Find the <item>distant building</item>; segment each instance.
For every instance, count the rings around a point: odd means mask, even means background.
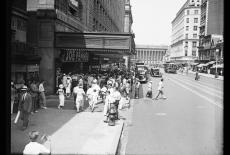
[[[138,62],[142,62],[146,64],[147,65],[160,64],[164,63],[164,57],[166,53],[168,50],[168,46],[163,46],[165,45],[160,46],[146,45],[136,45],[136,55],[132,56],[131,61],[134,63]]]
[[[200,15],[201,11],[200,7],[201,1],[199,0],[187,0],[186,2],[178,12],[172,22],[172,26],[171,45],[170,56],[171,61],[177,62],[186,63],[194,62],[198,57],[198,51],[197,47],[199,42],[199,35]]]
[[[221,62],[223,59],[223,15],[223,8],[224,10],[223,4],[223,0],[202,0],[201,9],[200,33],[199,48],[199,62],[204,63],[218,59]]]

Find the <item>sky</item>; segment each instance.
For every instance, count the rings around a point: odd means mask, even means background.
[[[170,45],[171,39],[171,35],[172,27],[171,23],[172,21],[176,16],[176,14],[186,1],[187,0],[130,0],[131,7],[133,19],[132,29],[134,34],[135,34],[135,44],[152,45]]]

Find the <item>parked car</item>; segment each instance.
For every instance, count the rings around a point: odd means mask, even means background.
[[[161,73],[159,68],[151,68],[150,74],[152,75],[150,76],[157,77],[162,77],[162,73]]]
[[[140,82],[142,83],[146,83],[148,79],[147,76],[147,71],[145,70],[139,70],[138,73],[138,77]]]

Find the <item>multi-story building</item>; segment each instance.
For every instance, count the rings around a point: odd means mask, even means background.
[[[201,12],[200,31],[199,52],[199,62],[204,63],[218,59],[218,61],[222,61],[223,59],[223,0],[202,0],[201,7]]]
[[[164,57],[166,53],[168,50],[168,46],[161,46],[145,45],[136,45],[135,51],[136,49],[136,55],[132,56],[132,61],[135,62],[141,62],[146,64],[147,65],[161,64],[164,63]]]
[[[198,57],[198,51],[197,47],[199,42],[199,33],[200,13],[200,8],[201,0],[187,0],[180,10],[178,12],[172,22],[171,46],[170,55],[171,61],[186,63],[194,62]]]
[[[26,10],[26,1],[24,0],[13,0],[12,2],[11,17],[11,68],[11,80],[12,80],[17,84],[22,83],[26,84],[24,83],[29,79],[38,79],[39,71],[39,66],[40,60],[41,58],[37,55],[35,47],[28,43],[27,38],[28,32],[27,34],[28,28],[28,16]]]
[[[76,72],[91,71],[95,66],[107,61],[111,63],[111,61],[118,61],[123,58],[124,55],[131,54],[134,49],[135,43],[134,45],[133,35],[129,33],[124,33],[125,1],[123,0],[35,0],[27,0],[28,28],[28,35],[27,39],[29,43],[35,46],[41,58],[39,74],[41,79],[45,80],[47,82],[46,86],[47,92],[53,93],[55,90],[55,86],[58,86],[55,79],[57,70],[61,69],[63,73]]]
[[[133,21],[131,8],[130,1],[131,0],[125,0],[125,10],[124,25],[124,32],[131,33],[132,31],[132,25]],[[123,57],[125,60],[125,66],[128,68],[130,68],[131,62],[130,56],[125,56]]]

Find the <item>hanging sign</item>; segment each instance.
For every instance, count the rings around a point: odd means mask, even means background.
[[[84,51],[82,51],[75,49],[62,49],[61,51],[60,58],[62,61],[63,62],[88,62],[89,55],[88,52]]]

